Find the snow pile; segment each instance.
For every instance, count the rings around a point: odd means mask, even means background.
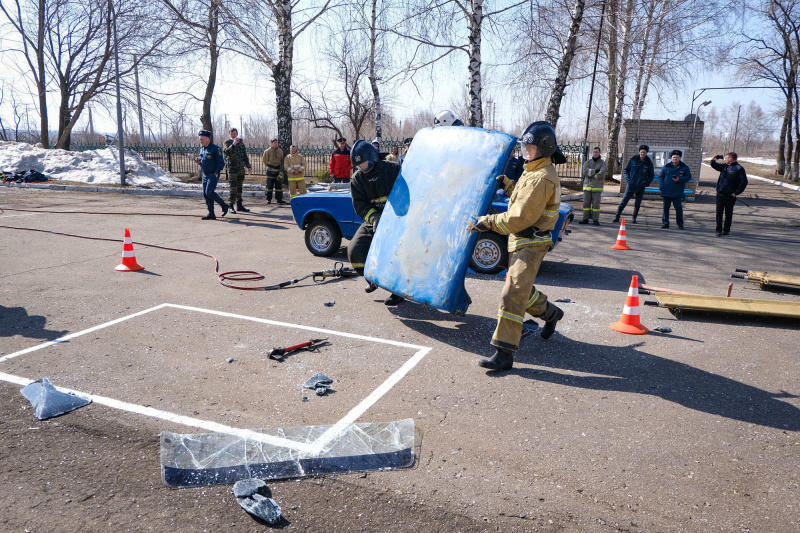
[[[757,164],[761,165],[770,166],[776,165],[776,157],[769,158],[759,157],[742,157],[738,159],[739,162],[743,162]]]
[[[116,147],[80,152],[74,152],[57,149],[46,150],[26,143],[0,142],[0,170],[13,171],[34,169],[44,174],[50,179],[97,184],[120,184],[119,167],[119,151]],[[127,150],[125,156],[126,182],[133,185],[162,184],[180,183],[181,182],[156,164],[144,160],[134,152]]]

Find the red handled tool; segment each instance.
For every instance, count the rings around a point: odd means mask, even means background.
[[[274,348],[268,353],[268,357],[281,362],[285,356],[291,353],[304,349],[311,351],[328,344],[326,337],[322,339],[314,339],[294,345],[283,348]]]

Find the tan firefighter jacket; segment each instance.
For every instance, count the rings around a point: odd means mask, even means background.
[[[293,154],[291,153],[286,155],[284,159],[284,167],[288,174],[288,179],[291,181],[300,180],[304,179],[305,171],[305,157],[298,152]]]
[[[581,176],[583,179],[583,192],[602,192],[607,171],[607,166],[605,161],[603,161],[602,157],[596,161],[591,157],[583,163],[581,171]]]
[[[504,213],[484,216],[477,222],[489,227],[498,234],[509,235],[508,250],[512,252],[525,247],[549,247],[553,242],[550,231],[556,226],[561,198],[560,180],[550,158],[546,157],[525,163],[523,173],[517,183],[504,176],[503,187],[510,198],[508,211]]]

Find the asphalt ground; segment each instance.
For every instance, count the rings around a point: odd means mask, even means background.
[[[603,198],[600,227],[573,225],[571,234],[544,260],[536,285],[552,299],[570,299],[555,335],[546,341],[534,333],[524,337],[512,371],[489,374],[475,364],[489,349],[503,278],[468,274],[465,284],[473,302],[464,318],[406,302],[393,309],[382,305],[387,292],[364,293],[364,279],[337,279],[320,285],[308,280],[278,291],[239,291],[220,286],[208,257],[146,247],[142,243],[202,252],[217,257],[221,270],[261,271],[270,285],[346,262],[344,248],[332,259],[311,256],[288,208],[252,199],[250,215],[202,222],[202,199],[0,188],[0,225],[111,239],[106,242],[0,227],[0,396],[5,407],[0,418],[0,526],[6,531],[258,531],[267,528],[241,511],[228,485],[172,490],[160,483],[159,432],[200,433],[187,419],[244,429],[335,424],[339,421],[380,422],[414,418],[418,455],[414,468],[268,483],[285,516],[279,527],[286,530],[397,531],[800,531],[800,366],[798,320],[686,312],[677,318],[662,308],[641,306],[641,320],[648,328],[669,327],[673,332],[631,337],[609,329],[620,317],[633,274],[644,284],[721,297],[733,281],[732,296],[800,302],[798,290],[761,290],[753,282],[729,279],[735,267],[800,275],[800,192],[753,180],[735,208],[732,235],[718,238],[714,231],[714,173],[704,167],[696,201],[685,204],[685,231],[661,228],[661,201],[645,201],[638,224],[627,224],[628,251],[612,250],[620,226],[611,222],[618,198]],[[37,421],[13,378],[49,378],[55,385],[115,400],[122,408],[100,402],[48,421]],[[270,348],[327,336],[331,344],[314,353],[298,352],[280,363],[267,358]],[[141,272],[117,273],[124,229],[130,227]],[[300,385],[317,371],[333,377],[335,393],[320,398]],[[80,332],[69,340],[19,354],[45,342]]]

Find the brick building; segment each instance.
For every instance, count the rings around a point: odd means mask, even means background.
[[[643,144],[650,146],[649,155],[654,164],[656,176],[660,175],[660,170],[670,159],[669,155],[672,150],[677,149],[683,152],[682,161],[689,166],[693,178],[691,182],[687,183],[685,188],[693,193],[699,180],[702,156],[702,145],[704,122],[698,119],[694,131],[694,135],[692,139],[693,121],[651,120],[627,120],[624,125],[625,137],[622,160],[623,169],[632,156],[638,153],[638,147]],[[623,175],[620,184],[620,192],[624,192],[626,183]]]

